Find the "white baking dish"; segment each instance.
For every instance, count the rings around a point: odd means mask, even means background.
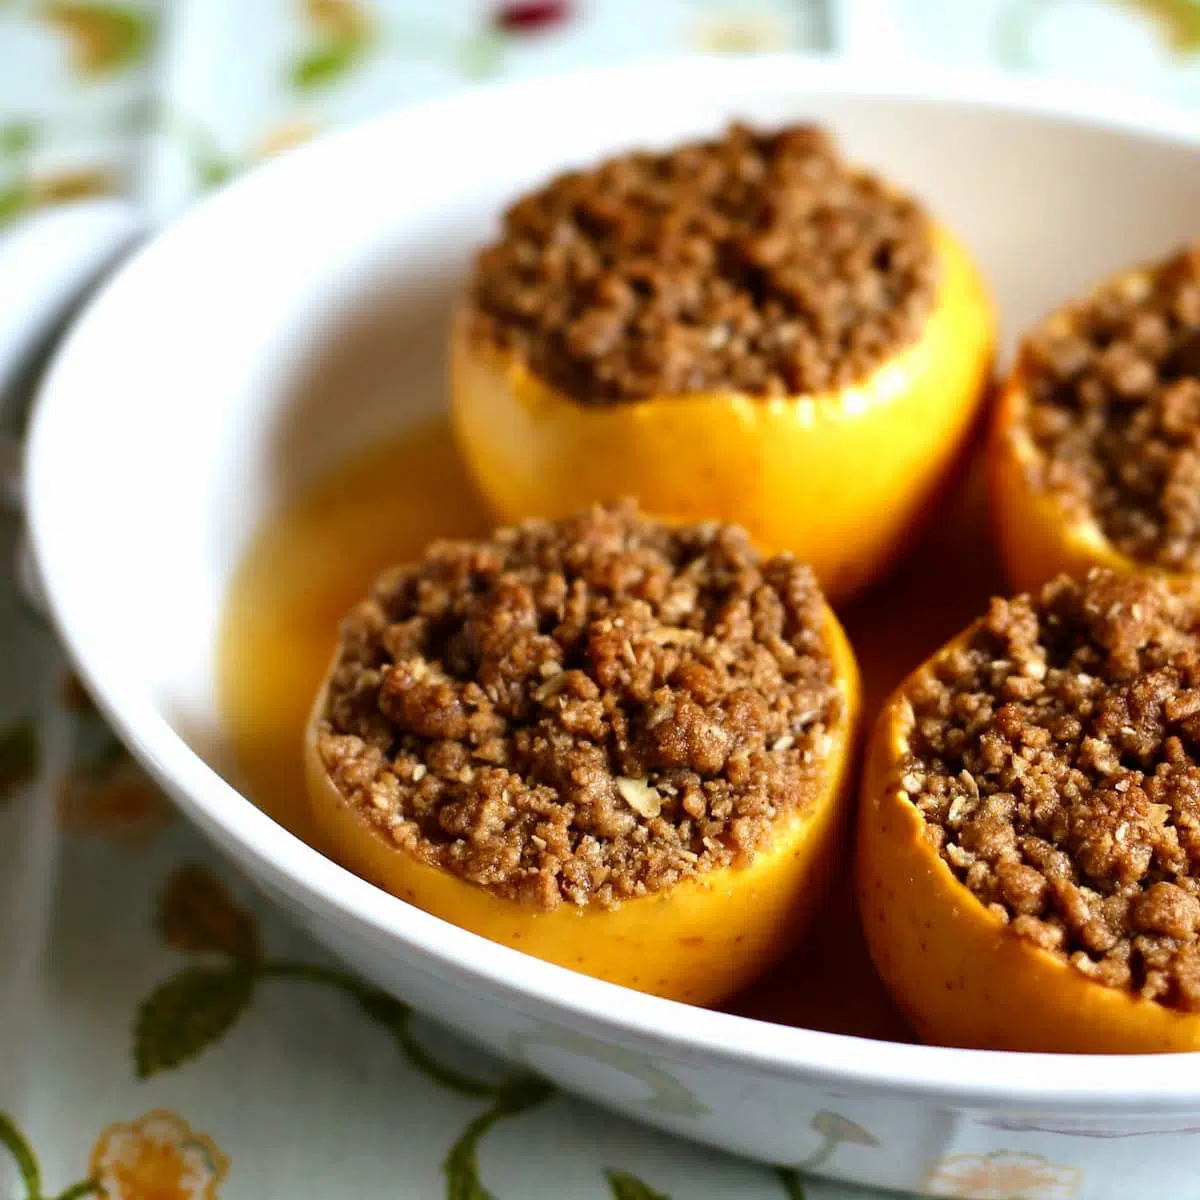
[[[372,888],[275,825],[227,782],[214,694],[215,640],[226,584],[252,529],[284,496],[367,441],[441,405],[444,319],[472,247],[489,232],[504,201],[555,169],[635,144],[661,144],[716,129],[733,115],[767,123],[807,116],[832,124],[850,155],[913,187],[968,240],[991,277],[1009,335],[1095,277],[1200,233],[1200,130],[1195,120],[1124,100],[1083,99],[1061,88],[868,67],[783,57],[734,61],[684,60],[481,90],[390,115],[282,157],[201,204],[140,250],[92,303],[69,337],[43,391],[32,432],[27,473],[32,536],[45,587],[66,642],[115,727],[194,821],[319,938],[363,973],[467,1035],[587,1096],[685,1136],[778,1163],[810,1163],[831,1176],[946,1196],[1126,1199],[1154,1192],[1182,1200],[1200,1193],[1200,1063],[1176,1058],[1067,1059],[890,1044],[778,1026],[657,1000],[568,972],[467,934]],[[385,362],[362,363],[353,387],[305,391],[296,383],[348,305],[384,304],[393,324]]]

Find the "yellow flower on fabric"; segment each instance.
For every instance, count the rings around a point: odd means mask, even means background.
[[[957,1200],[1070,1200],[1077,1196],[1082,1182],[1082,1171],[1075,1167],[1056,1165],[1039,1155],[1001,1151],[983,1155],[964,1154],[947,1158],[931,1165],[926,1173],[922,1186],[923,1194]]]
[[[699,49],[713,53],[742,54],[780,50],[786,47],[789,39],[783,23],[775,16],[765,13],[735,14],[711,15],[700,18],[693,27],[692,40]]]
[[[185,1120],[168,1111],[153,1111],[128,1124],[112,1124],[102,1132],[92,1151],[89,1167],[90,1176],[107,1200],[218,1200],[220,1185],[228,1173],[230,1163],[209,1137],[194,1132]]]
[[[305,143],[317,134],[317,128],[311,120],[300,117],[286,120],[270,128],[257,139],[252,148],[252,156],[259,160],[269,158]]]

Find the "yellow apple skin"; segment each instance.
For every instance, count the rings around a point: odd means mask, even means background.
[[[922,1039],[933,1044],[993,1050],[1104,1054],[1191,1051],[1200,1049],[1200,1014],[1175,1010],[1132,992],[1095,982],[1061,958],[1018,936],[958,879],[926,836],[924,818],[900,785],[914,717],[906,696],[907,680],[883,707],[870,740],[861,789],[856,854],[858,905],[872,961],[898,1006]],[[970,629],[938,654],[967,641]]]
[[[1029,402],[1024,366],[1019,365],[1003,385],[993,417],[986,456],[990,511],[994,537],[1006,579],[1013,591],[1034,593],[1061,573],[1079,579],[1095,566],[1124,571],[1140,570],[1139,564],[1118,551],[1094,520],[1065,506],[1058,496],[1035,485],[1040,454],[1028,432],[1026,421]]]
[[[860,382],[832,393],[767,399],[729,392],[696,393],[603,405],[583,405],[532,375],[516,357],[469,336],[467,314],[460,311],[451,336],[450,369],[452,416],[457,440],[480,492],[503,522],[562,516],[591,504],[633,494],[649,513],[672,520],[716,519],[743,525],[764,553],[790,551],[814,568],[824,592],[835,603],[846,600],[882,573],[920,532],[949,485],[972,433],[990,377],[995,340],[995,314],[985,286],[966,249],[945,227],[934,225],[934,244],[940,268],[937,296],[920,336]]]
[[[325,709],[323,685],[306,732],[304,752],[309,802],[319,845],[338,862],[388,892],[458,926],[550,962],[644,992],[701,1005],[714,1004],[740,990],[798,942],[825,893],[828,878],[843,856],[860,704],[859,674],[853,653],[837,619],[827,610],[828,638],[844,700],[840,722],[830,732],[832,741],[820,790],[810,807],[783,820],[772,841],[746,865],[721,868],[609,909],[563,903],[551,911],[533,909],[415,858],[347,803],[329,777],[316,749],[317,718]]]

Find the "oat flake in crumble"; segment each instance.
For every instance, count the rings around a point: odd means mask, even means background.
[[[479,542],[438,542],[415,564],[392,569],[343,623],[338,657],[318,731],[318,753],[340,792],[403,849],[506,897],[548,909],[563,902],[610,907],[699,873],[745,861],[768,845],[778,820],[813,803],[844,701],[831,662],[825,606],[811,571],[788,557],[761,558],[740,529],[713,523],[670,528],[625,503],[556,522],[532,521]]]

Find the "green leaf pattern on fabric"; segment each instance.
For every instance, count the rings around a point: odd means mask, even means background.
[[[28,206],[28,196],[26,187],[20,182],[0,186],[0,227],[19,216]]]
[[[457,47],[456,59],[459,70],[465,78],[475,81],[479,81],[496,76],[502,67],[505,42],[504,37],[489,27],[466,36]]]
[[[320,45],[304,53],[290,65],[288,76],[291,86],[300,91],[312,90],[334,82],[350,71],[363,56],[368,48],[367,40],[357,37],[351,37]]]
[[[490,1110],[472,1120],[450,1149],[443,1163],[443,1169],[447,1183],[446,1200],[496,1200],[495,1196],[481,1183],[478,1160],[478,1144],[482,1137],[499,1119],[494,1110]]]
[[[80,1200],[84,1197],[99,1195],[101,1189],[93,1181],[87,1180],[71,1186],[60,1193],[56,1200]]]
[[[12,1119],[6,1114],[0,1111],[0,1144],[7,1148],[15,1163],[19,1177],[25,1187],[28,1197],[40,1198],[41,1190],[40,1170],[37,1158],[29,1144]]]
[[[253,998],[256,978],[252,971],[239,964],[229,968],[185,970],[158,987],[144,1001],[136,1019],[134,1031],[134,1062],[137,1075],[142,1079],[176,1067],[194,1058],[223,1037],[233,1026]]]
[[[607,1176],[613,1200],[670,1200],[669,1196],[654,1189],[637,1177],[625,1171],[607,1171]]]
[[[25,120],[12,120],[0,125],[0,158],[10,158],[26,155],[33,148],[35,137],[35,130],[32,123]]]
[[[179,112],[169,111],[163,117],[164,128],[177,140],[191,166],[198,189],[202,192],[218,187],[230,179],[237,172],[237,164],[231,156],[224,152],[213,135],[198,122]]]
[[[776,1169],[776,1174],[783,1188],[788,1200],[806,1200],[805,1190],[800,1177],[795,1168],[780,1168]]]
[[[40,1165],[32,1147],[13,1119],[7,1114],[0,1110],[0,1147],[6,1149],[15,1164],[19,1179],[26,1191],[22,1200],[79,1200],[83,1197],[94,1195],[100,1190],[92,1180],[86,1180],[69,1186],[56,1197],[45,1196],[42,1191],[41,1172]]]
[[[484,1135],[499,1121],[516,1116],[544,1102],[553,1094],[553,1087],[540,1080],[530,1077],[520,1077],[498,1087],[493,1105],[470,1122],[451,1148],[442,1164],[447,1183],[447,1200],[497,1200],[480,1179],[478,1159],[478,1146]]]
[[[305,0],[303,7],[306,23],[314,40],[296,56],[287,69],[287,81],[293,90],[306,92],[330,85],[348,74],[376,44],[377,26],[372,12],[359,0]]]

